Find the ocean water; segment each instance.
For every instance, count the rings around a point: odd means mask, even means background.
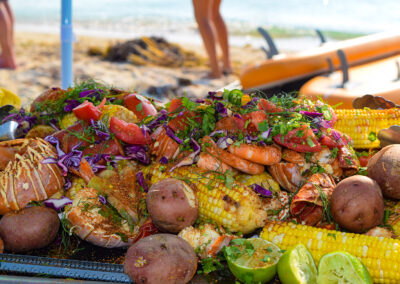
[[[223,0],[221,10],[224,18],[232,35],[236,36],[236,43],[248,41],[252,31],[258,26],[269,28],[273,27],[284,30],[318,29],[350,33],[371,33],[389,30],[400,30],[400,0],[394,0],[229,0]],[[74,29],[77,34],[125,38],[143,35],[161,35],[179,41],[200,41],[196,33],[196,25],[194,21],[192,4],[192,0],[73,0],[73,7]],[[61,0],[10,0],[17,20],[16,30],[55,32],[59,32]]]

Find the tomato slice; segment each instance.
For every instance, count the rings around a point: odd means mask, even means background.
[[[135,113],[139,120],[143,120],[145,117],[150,116],[148,115],[153,116],[157,114],[157,110],[156,109],[150,101],[146,98],[136,93],[133,93],[128,95],[124,97],[124,106],[128,108],[130,110]]]
[[[169,121],[168,126],[175,132],[180,131],[185,129],[189,122],[188,119],[189,118],[195,119],[196,121],[201,122],[201,121],[200,117],[196,117],[195,113],[188,110],[184,107],[182,107],[182,103],[181,99],[172,99],[169,108],[168,107],[169,116],[176,116],[171,120]]]
[[[172,112],[178,109],[182,104],[182,100],[179,98],[175,98],[170,101],[170,106],[169,104],[168,112]]]
[[[276,112],[281,112],[284,110],[281,108],[276,106],[276,105],[269,101],[265,99],[261,98],[259,101],[259,102],[257,105],[258,109],[263,110],[263,111],[271,113]]]
[[[86,121],[86,122],[90,122],[91,120],[92,119],[96,121],[100,119],[101,113],[101,111],[95,106],[94,106],[92,102],[85,101],[85,102],[76,107],[72,110],[75,116],[79,119]]]
[[[115,134],[117,138],[125,142],[130,144],[134,144],[143,145],[151,143],[151,138],[149,134],[144,134],[141,128],[137,125],[133,123],[128,123],[115,117],[111,117],[110,122],[110,131]]]
[[[317,152],[321,151],[321,144],[318,142],[316,137],[311,128],[310,129],[307,125],[303,125],[298,128],[289,131],[284,137],[281,133],[273,137],[273,138],[276,143],[298,152]]]

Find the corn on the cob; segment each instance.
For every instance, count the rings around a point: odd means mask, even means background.
[[[236,232],[249,233],[260,227],[264,226],[267,218],[267,214],[263,207],[261,199],[252,189],[234,181],[230,187],[226,186],[223,174],[211,173],[194,166],[190,167],[180,167],[171,172],[167,170],[162,171],[159,165],[142,168],[145,178],[153,184],[166,178],[175,178],[180,179],[188,183],[196,193],[199,203],[199,214],[201,218],[213,221],[231,231]]]
[[[279,185],[267,172],[263,172],[263,173],[256,175],[252,175],[244,174],[238,175],[235,179],[239,182],[247,186],[249,186],[253,184],[257,184],[276,193],[280,191],[280,189]]]
[[[266,225],[261,234],[261,238],[271,241],[277,245],[282,249],[287,249],[301,243],[309,249],[315,261],[318,262],[324,254],[335,251],[345,251],[355,256],[361,260],[368,269],[373,279],[374,283],[400,283],[400,241],[395,239],[368,236],[359,234],[341,232],[290,223],[280,223],[274,222]]]
[[[337,121],[334,128],[350,136],[354,142],[354,148],[358,149],[380,148],[380,143],[378,139],[374,139],[380,130],[391,126],[392,125],[400,124],[400,109],[394,108],[392,109],[379,110],[363,109],[339,109],[335,110],[337,117]],[[374,134],[373,135],[369,137],[370,134]]]
[[[69,113],[64,116],[63,117],[60,122],[60,127],[61,129],[65,129],[71,126],[76,123],[78,119],[77,118],[74,113]]]
[[[397,220],[393,222],[392,226],[394,234],[398,237],[396,238],[400,238],[400,219],[397,219]]]

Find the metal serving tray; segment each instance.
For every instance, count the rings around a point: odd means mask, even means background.
[[[68,278],[85,280],[127,283],[132,283],[129,277],[123,271],[123,265],[119,264],[105,263],[98,262],[66,259],[58,259],[45,257],[26,255],[4,254],[0,254],[0,272],[9,275],[17,275],[44,276],[60,278]]]

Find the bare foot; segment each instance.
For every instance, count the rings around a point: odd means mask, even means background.
[[[224,76],[225,75],[226,76],[232,74],[233,72],[232,68],[230,66],[228,67],[224,67],[222,72]]]
[[[204,79],[218,79],[222,77],[222,73],[217,73],[209,72],[205,77],[204,75]]]
[[[14,70],[18,67],[17,66],[14,61],[10,60],[5,60],[4,58],[0,57],[0,68],[3,69],[10,69]]]

